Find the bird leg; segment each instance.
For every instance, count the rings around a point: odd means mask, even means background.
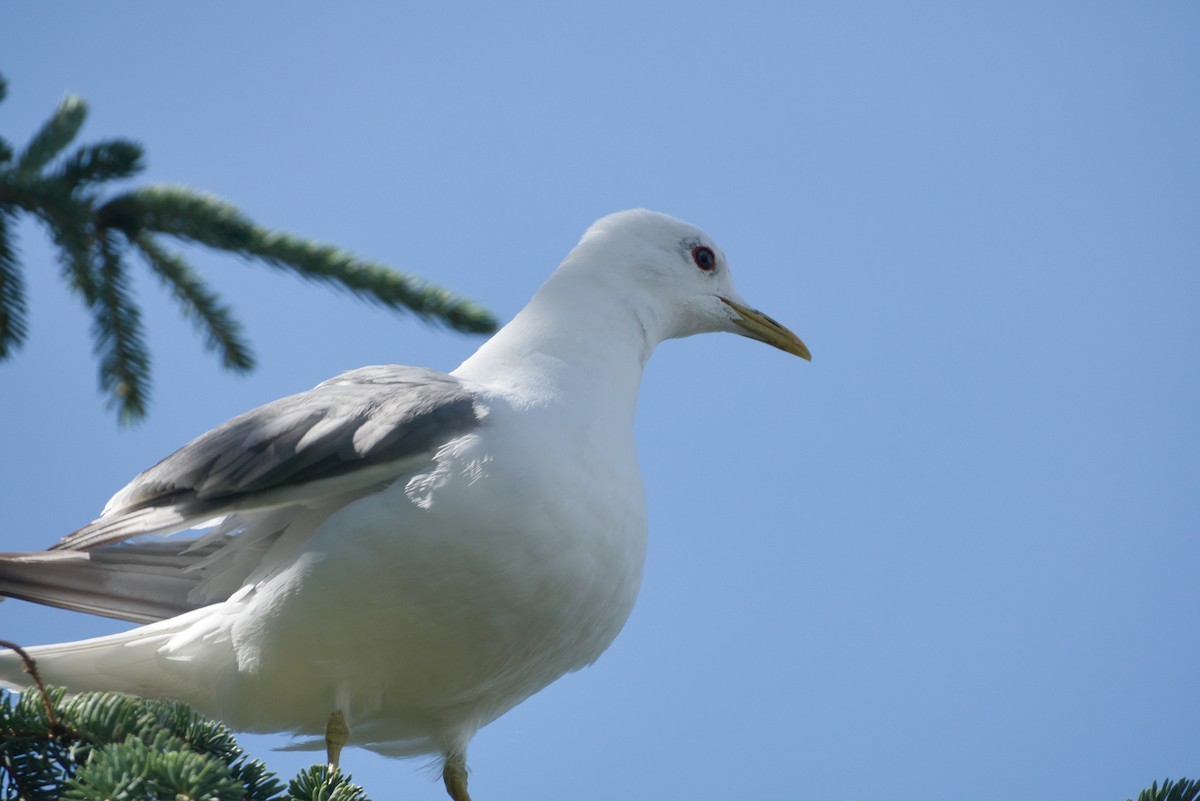
[[[326,730],[325,739],[327,750],[327,756],[329,767],[331,771],[338,769],[341,750],[349,739],[349,730],[343,712],[336,710],[330,715]]]
[[[467,770],[464,756],[447,756],[443,772],[443,779],[447,791],[453,801],[471,801],[467,788]]]

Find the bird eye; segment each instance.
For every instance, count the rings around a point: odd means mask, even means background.
[[[708,272],[713,270],[716,265],[716,258],[713,250],[706,246],[697,246],[692,249],[692,257],[694,262],[699,269]]]

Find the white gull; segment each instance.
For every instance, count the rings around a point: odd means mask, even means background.
[[[439,754],[449,795],[467,801],[466,748],[476,731],[562,675],[593,663],[613,641],[631,612],[640,584],[646,547],[646,513],[633,436],[634,407],[644,367],[655,346],[667,339],[720,330],[742,334],[808,359],[808,350],[796,335],[749,305],[734,288],[724,253],[700,229],[663,214],[633,209],[597,221],[522,311],[453,373],[398,366],[365,367],[239,416],[184,446],[116,493],[99,518],[42,553],[0,555],[0,594],[143,623],[131,631],[95,639],[29,648],[46,681],[77,691],[104,690],[180,700],[243,731],[290,731],[317,748],[330,739],[333,762],[343,740],[388,755]],[[17,687],[26,681],[15,653],[0,653],[0,682]]]

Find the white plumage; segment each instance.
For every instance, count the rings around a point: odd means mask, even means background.
[[[107,690],[182,700],[238,729],[322,736],[333,711],[344,713],[353,743],[390,755],[442,754],[451,795],[466,799],[464,764],[467,743],[481,727],[565,673],[595,662],[623,627],[638,593],[646,545],[646,516],[631,427],[642,370],[655,346],[665,339],[709,331],[739,332],[808,358],[796,335],[747,305],[734,289],[723,254],[699,229],[665,215],[636,209],[597,221],[523,311],[450,375],[408,367],[366,367],[241,416],[190,443],[118,492],[100,518],[42,554],[8,554],[0,560],[0,593],[149,624],[118,635],[30,649],[47,681],[76,691]],[[23,681],[15,655],[2,654],[0,678],[12,685]]]

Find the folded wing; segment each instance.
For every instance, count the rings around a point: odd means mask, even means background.
[[[484,413],[471,390],[459,379],[423,367],[375,366],[348,372],[306,391],[257,408],[207,432],[141,474],[113,497],[99,519],[62,539],[46,553],[0,554],[0,595],[141,622],[165,618],[227,598],[257,566],[271,545],[310,512],[328,514],[334,507],[381,488],[427,461],[440,445],[479,426]],[[200,528],[210,529],[196,536],[147,538]]]

